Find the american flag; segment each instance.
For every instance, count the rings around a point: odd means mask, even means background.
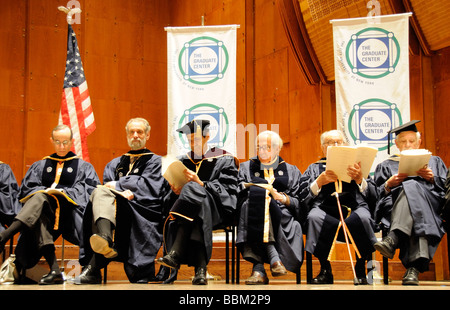
[[[87,145],[87,136],[93,132],[96,127],[87,84],[77,43],[76,36],[70,24],[68,26],[67,53],[66,66],[60,113],[59,119],[59,123],[67,125],[72,128],[74,141],[74,150],[77,155],[82,157],[84,160],[89,161],[89,155]]]

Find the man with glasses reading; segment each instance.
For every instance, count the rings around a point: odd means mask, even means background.
[[[259,134],[256,140],[257,156],[241,164],[238,176],[238,180],[240,187],[238,198],[238,207],[240,214],[237,237],[237,244],[240,248],[243,258],[253,264],[252,273],[245,283],[249,285],[262,285],[270,283],[263,264],[268,263],[273,277],[285,276],[288,271],[297,272],[303,262],[303,235],[300,221],[305,221],[306,215],[301,213],[299,200],[301,172],[296,166],[286,163],[279,155],[283,145],[283,141],[277,133],[272,131],[264,131]],[[269,186],[269,190],[261,186]]]
[[[318,258],[321,266],[320,274],[312,280],[312,284],[333,284],[333,277],[331,265],[328,258],[339,223],[339,212],[336,198],[332,194],[336,192],[335,183],[338,179],[336,174],[330,170],[326,170],[327,147],[344,145],[344,137],[341,131],[333,130],[323,133],[320,138],[322,150],[324,157],[318,161],[310,165],[304,173],[301,180],[302,188],[301,199],[304,207],[309,209],[307,220],[306,250]],[[373,185],[371,181],[362,175],[359,163],[348,167],[347,172],[352,179],[351,183],[342,182],[342,191],[339,195],[345,222],[362,257],[356,261],[355,269],[359,284],[368,284],[365,269],[365,261],[370,258],[371,254],[374,250],[373,244],[377,241],[373,229],[374,225],[369,207],[367,195],[375,191],[368,191],[369,185]]]
[[[24,203],[22,208],[10,226],[0,234],[0,245],[2,249],[5,243],[17,233],[21,233],[16,249],[16,267],[20,270],[28,269],[36,265],[43,255],[50,268],[50,272],[40,279],[39,284],[61,284],[65,281],[56,260],[54,241],[62,234],[64,239],[78,246],[80,242],[82,223],[82,216],[89,199],[89,195],[100,181],[93,166],[89,163],[79,158],[71,150],[73,143],[72,130],[67,125],[58,125],[53,130],[50,140],[56,152],[32,164],[21,183],[19,195],[20,202]]]

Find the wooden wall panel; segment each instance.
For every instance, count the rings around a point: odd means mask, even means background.
[[[26,47],[26,38],[25,34],[26,20],[26,6],[24,1],[3,1],[1,6],[0,15],[0,106],[0,160],[10,165],[17,178],[21,180],[21,172],[24,143],[24,135],[23,131],[24,123],[24,79]]]
[[[436,152],[444,161],[449,168],[450,164],[450,124],[449,120],[450,110],[449,100],[450,96],[450,48],[446,48],[433,55],[431,61],[431,70],[433,74],[433,88],[435,97],[434,106],[434,122],[435,138]]]

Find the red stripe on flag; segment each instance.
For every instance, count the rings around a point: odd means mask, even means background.
[[[78,127],[80,135],[82,151],[82,157],[88,160],[89,156],[87,148],[87,137],[86,128],[84,122],[85,118],[83,109],[82,104],[82,96],[80,95],[79,88],[75,87],[71,89],[73,94],[74,99],[75,109],[78,122]]]

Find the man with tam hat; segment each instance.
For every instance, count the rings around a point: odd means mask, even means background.
[[[207,267],[212,251],[212,230],[231,224],[235,212],[237,197],[237,178],[239,163],[235,157],[224,150],[214,147],[208,150],[208,141],[210,137],[209,127],[211,123],[207,120],[195,119],[176,130],[185,135],[190,144],[191,151],[178,159],[188,168],[184,170],[184,176],[188,182],[181,188],[172,187],[172,192],[168,198],[170,208],[168,220],[165,225],[164,246],[167,254],[156,261],[172,270],[177,270],[182,263],[195,267],[195,275],[192,281],[193,285],[207,285]]]
[[[130,282],[135,283],[147,283],[154,280],[155,272],[154,260],[162,244],[162,207],[164,194],[170,190],[169,186],[161,174],[161,157],[145,147],[150,137],[151,128],[147,120],[140,118],[131,118],[125,126],[130,151],[119,157],[115,158],[106,165],[103,175],[103,185],[96,188],[90,198],[91,203],[87,207],[84,218],[83,242],[80,246],[80,264],[85,267],[79,277],[75,279],[75,284],[99,284],[102,280],[100,270],[113,260],[123,262],[125,272]]]
[[[447,169],[441,158],[432,155],[427,166],[417,171],[417,176],[410,176],[404,173],[398,173],[400,155],[394,155],[378,165],[375,170],[374,179],[378,189],[378,199],[375,212],[375,220],[383,226],[389,233],[384,238],[373,246],[385,257],[393,258],[396,248],[400,249],[399,257],[407,270],[402,280],[402,285],[419,285],[418,274],[428,270],[430,261],[433,257],[439,243],[445,232],[442,220],[440,216],[444,200]],[[395,143],[400,152],[407,150],[419,149],[421,142],[421,138],[416,126],[419,120],[414,120],[392,130],[388,134],[395,133]]]

